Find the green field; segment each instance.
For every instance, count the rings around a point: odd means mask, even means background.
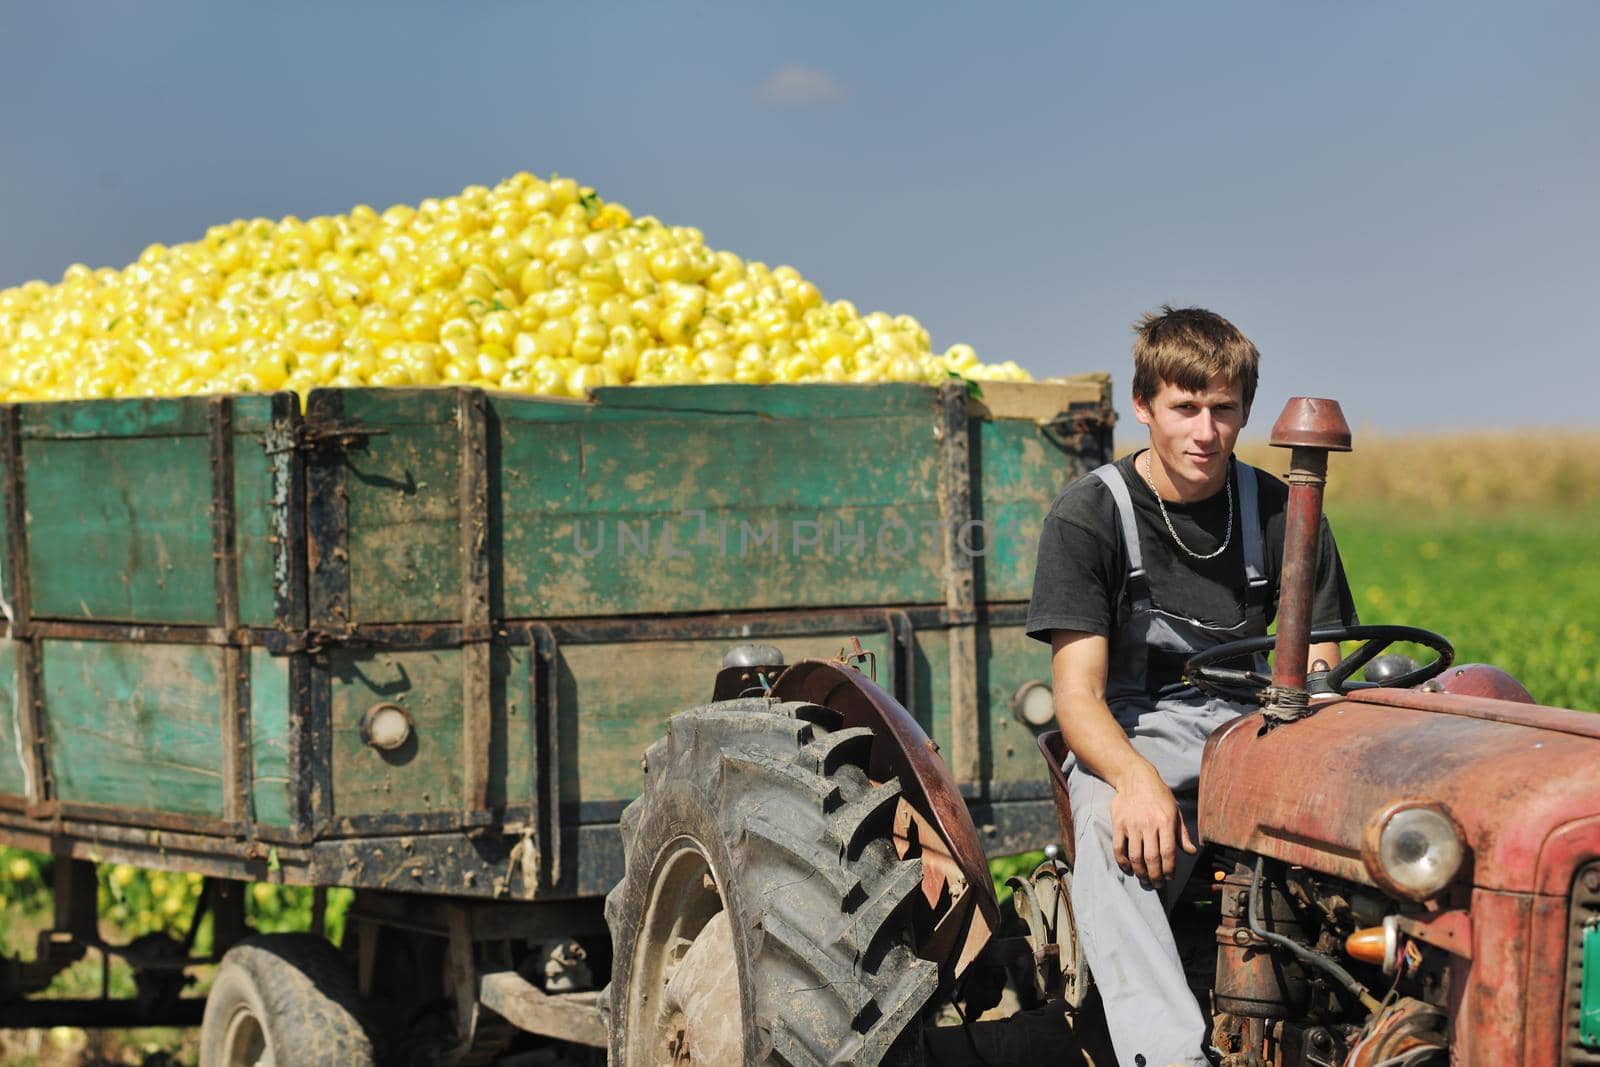
[[[1600,552],[1596,551],[1600,509],[1592,506],[1568,512],[1540,509],[1505,515],[1465,513],[1444,516],[1429,509],[1346,505],[1329,511],[1363,623],[1405,623],[1436,630],[1455,642],[1458,662],[1489,662],[1514,674],[1540,703],[1592,711],[1600,709]]]

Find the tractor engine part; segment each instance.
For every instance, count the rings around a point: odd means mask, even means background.
[[[1290,956],[1274,950],[1268,940],[1249,929],[1249,913],[1252,890],[1252,870],[1243,864],[1236,864],[1222,882],[1221,917],[1216,934],[1217,960],[1214,1004],[1219,1013],[1266,1019],[1286,1018],[1304,1009],[1311,993],[1304,968]],[[1278,935],[1309,945],[1310,935],[1291,899],[1281,886],[1274,883],[1261,888],[1263,924]]]
[[[1352,1048],[1347,1063],[1348,1067],[1374,1067],[1392,1063],[1415,1064],[1419,1067],[1433,1067],[1447,1063],[1449,1054],[1445,1012],[1441,1008],[1410,997],[1405,997],[1389,1003],[1363,1030],[1359,1039]]]
[[[1273,688],[1267,711],[1271,718],[1275,707],[1282,719],[1293,719],[1307,710],[1306,680],[1311,614],[1311,599],[1329,451],[1351,451],[1351,433],[1337,401],[1297,396],[1288,401],[1271,431],[1270,445],[1291,448],[1288,498],[1277,616],[1277,643],[1273,663]]]
[[[1343,1067],[1347,1053],[1347,1041],[1339,1028],[1321,1025],[1303,1026],[1285,1022],[1278,1035],[1280,1054],[1279,1063],[1284,1067]]]
[[[745,643],[731,647],[723,657],[721,667],[716,677],[712,698],[713,702],[760,695],[771,688],[772,683],[783,670],[785,662],[782,651],[774,645]]]

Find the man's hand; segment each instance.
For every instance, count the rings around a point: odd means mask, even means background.
[[[1198,850],[1190,838],[1173,794],[1152,766],[1145,763],[1117,784],[1111,807],[1111,822],[1113,857],[1121,869],[1147,883],[1159,886],[1171,879],[1177,872],[1177,847],[1192,855]]]
[[[1136,752],[1104,701],[1109,646],[1105,636],[1066,630],[1053,631],[1053,672],[1057,717],[1064,738],[1081,763],[1116,790],[1111,804],[1113,857],[1122,870],[1150,884],[1162,884],[1176,875],[1178,847],[1193,855],[1197,850],[1182,822],[1174,796],[1152,764]]]

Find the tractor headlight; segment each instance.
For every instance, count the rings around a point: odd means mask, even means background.
[[[1375,834],[1369,834],[1365,858],[1369,871],[1381,886],[1409,899],[1421,900],[1434,896],[1449,885],[1459,874],[1466,854],[1466,848],[1460,831],[1451,817],[1439,807],[1428,805],[1401,805],[1390,809],[1374,823]]]
[[[1054,721],[1055,713],[1053,692],[1045,682],[1035,680],[1026,682],[1015,691],[1010,699],[1014,717],[1018,722],[1035,729],[1046,726]]]

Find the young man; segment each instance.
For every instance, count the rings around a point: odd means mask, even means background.
[[[1212,730],[1250,708],[1204,695],[1182,681],[1183,665],[1194,653],[1222,642],[1265,634],[1276,608],[1288,487],[1231,457],[1255,394],[1259,353],[1231,323],[1208,310],[1163,308],[1135,325],[1133,402],[1136,418],[1149,430],[1149,446],[1073,483],[1055,500],[1043,524],[1028,622],[1029,636],[1050,643],[1057,720],[1073,756],[1067,761],[1077,847],[1071,898],[1087,962],[1101,995],[1118,1061],[1125,1067],[1206,1065],[1204,1017],[1187,985],[1165,914],[1192,870],[1198,834],[1194,819],[1203,744]],[[1331,532],[1324,522],[1316,571],[1313,627],[1354,625],[1356,616]],[[1310,660],[1338,661],[1337,644],[1312,646]]]

